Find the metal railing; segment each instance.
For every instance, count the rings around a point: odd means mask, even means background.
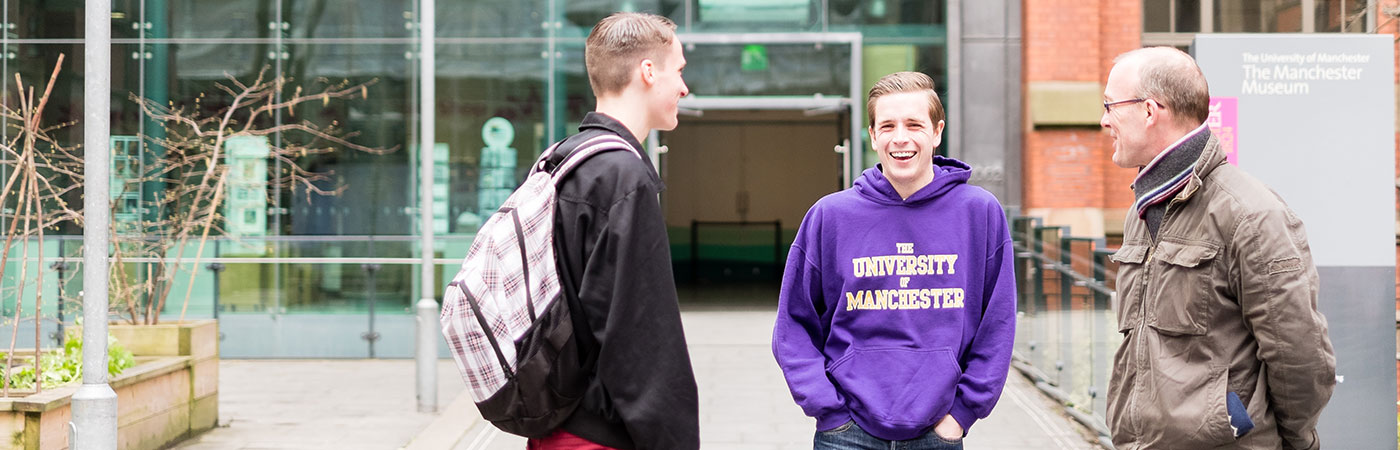
[[[214,238],[207,244],[206,256],[175,258],[175,248],[166,259],[179,274],[175,277],[183,284],[195,270],[189,313],[191,318],[218,318],[222,313],[243,314],[353,313],[368,314],[360,338],[366,342],[369,357],[377,356],[376,342],[382,337],[377,325],[384,315],[411,315],[413,286],[407,281],[423,259],[413,257],[417,236],[272,236],[240,239]],[[12,265],[29,265],[31,279],[37,273],[52,281],[45,284],[43,316],[39,320],[48,345],[61,345],[64,328],[72,325],[77,309],[77,293],[83,290],[83,259],[77,256],[82,246],[81,236],[48,236],[44,260],[11,256]],[[0,328],[13,327],[15,299],[22,296],[27,312],[38,296],[32,281],[24,292],[19,292],[18,270],[7,270],[0,282]],[[463,255],[474,236],[438,236],[442,255]],[[185,288],[171,290],[162,316],[172,321],[181,311]],[[434,267],[449,278],[462,260],[458,257],[433,258]],[[148,263],[158,262],[157,257],[123,258],[120,263],[132,265],[138,278]],[[16,241],[13,246],[38,245],[34,239]],[[275,269],[252,269],[271,264]],[[310,286],[293,290],[291,284]],[[376,256],[387,253],[393,257]]]
[[[1014,216],[1011,220],[1017,282],[1018,326],[1012,365],[1035,382],[1037,387],[1063,405],[1065,412],[1099,435],[1099,442],[1107,448],[1112,448],[1109,432],[1104,419],[1106,406],[1103,394],[1107,389],[1113,351],[1121,340],[1113,310],[1115,265],[1107,257],[1112,254],[1105,239],[1072,237],[1068,227],[1044,225],[1040,218]]]
[[[750,231],[750,239],[726,240],[717,240],[706,244],[718,246],[743,247],[746,241],[762,242],[764,246],[771,245],[772,251],[771,269],[764,269],[771,271],[772,278],[776,281],[780,281],[785,260],[784,253],[787,247],[783,243],[783,235],[782,224],[780,220],[767,221],[708,221],[692,220],[690,229],[689,258],[690,281],[697,284],[701,279],[701,265],[706,259],[702,254],[702,227],[730,227],[739,231],[751,228],[765,228],[758,233],[767,233],[766,228],[771,228],[771,243],[767,241],[766,236],[756,240],[751,238],[760,235]],[[722,260],[724,257],[716,256],[713,260]]]

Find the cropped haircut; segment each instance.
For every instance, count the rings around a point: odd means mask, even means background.
[[[591,86],[596,97],[618,93],[629,83],[634,69],[642,60],[650,59],[663,68],[668,62],[664,60],[675,36],[676,25],[668,18],[646,13],[619,12],[608,16],[595,25],[586,40],[585,64]]]
[[[1137,97],[1153,99],[1170,109],[1174,109],[1179,120],[1192,122],[1181,124],[1197,126],[1208,118],[1210,96],[1207,81],[1199,67],[1189,55],[1173,47],[1148,47],[1130,51],[1120,55],[1113,60],[1115,64],[1131,59],[1139,61],[1139,83]]]
[[[876,121],[875,112],[876,99],[888,94],[911,92],[922,92],[926,94],[929,102],[929,114],[932,125],[945,119],[945,111],[940,99],[934,88],[934,82],[928,75],[918,72],[905,71],[892,73],[883,77],[873,85],[868,94],[867,109],[867,115],[869,119],[869,126],[873,127]]]

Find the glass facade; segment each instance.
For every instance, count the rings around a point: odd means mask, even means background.
[[[1337,32],[1366,33],[1375,27],[1372,9],[1363,0],[1143,0],[1143,46],[1168,45],[1187,50],[1196,32],[1238,33],[1317,33]]]
[[[144,114],[133,97],[213,113],[232,104],[234,98],[221,90],[232,77],[246,83],[260,75],[283,75],[310,93],[331,85],[371,82],[365,94],[326,102],[314,101],[267,114],[257,125],[270,127],[308,122],[342,129],[357,144],[391,151],[380,154],[344,149],[265,162],[268,177],[286,173],[290,164],[330,175],[316,187],[343,190],[331,196],[309,194],[306,186],[268,184],[264,202],[224,210],[257,225],[234,236],[216,231],[204,247],[198,268],[186,263],[168,298],[162,319],[219,317],[224,328],[224,356],[365,356],[368,341],[353,338],[361,330],[411,328],[410,306],[418,296],[418,157],[432,157],[437,168],[434,227],[440,280],[453,275],[477,228],[499,201],[495,193],[519,184],[529,164],[549,144],[572,132],[594,101],[583,66],[583,42],[594,23],[613,11],[646,11],[672,18],[682,36],[701,34],[861,32],[868,70],[921,70],[936,78],[946,95],[945,5],[943,1],[875,0],[440,0],[436,1],[435,146],[430,153],[418,149],[418,3],[411,0],[364,1],[351,8],[310,0],[113,0],[111,133],[134,165],[157,149],[149,142],[167,131]],[[849,96],[851,46],[804,43],[766,45],[766,70],[743,70],[744,43],[688,45],[686,79],[695,94],[705,96]],[[47,113],[49,124],[77,120],[82,116],[82,0],[0,0],[4,17],[0,54],[4,105],[15,108],[14,73],[31,85],[46,79],[60,53],[66,56]],[[72,257],[63,287],[70,300],[81,287],[80,228],[68,223],[44,244],[49,256],[61,251]],[[330,346],[300,342],[319,338],[292,325],[333,316],[350,342]],[[123,183],[127,197],[153,199],[174,189],[169,183]],[[412,337],[383,334],[379,356],[409,356]],[[290,130],[267,136],[270,146],[329,146]],[[82,143],[82,126],[76,123],[50,133],[55,140],[70,146]],[[18,287],[17,272],[7,269],[0,285],[7,293]],[[116,217],[114,227],[132,226],[142,213]],[[54,295],[45,294],[45,317],[57,313]],[[4,295],[4,314],[13,313],[15,295]],[[198,250],[193,239],[182,254],[188,261]],[[871,54],[902,56],[872,62]],[[57,282],[44,287],[57,293]]]
[[[1300,0],[1217,0],[1214,5],[1214,32],[1302,32],[1302,5]]]

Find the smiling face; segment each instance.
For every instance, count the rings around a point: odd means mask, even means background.
[[[1147,134],[1147,101],[1116,104],[1107,109],[1101,117],[1100,125],[1108,131],[1113,141],[1113,152],[1112,159],[1115,165],[1124,168],[1133,168],[1145,166],[1155,157],[1158,149],[1153,149]],[[1132,100],[1138,98],[1136,94],[1139,83],[1139,68],[1136,61],[1128,60],[1115,65],[1111,70],[1103,93],[1104,102],[1108,103]]]
[[[873,124],[869,130],[871,141],[878,155],[884,176],[889,180],[902,197],[906,198],[930,183],[934,177],[932,161],[934,152],[941,142],[941,136],[945,123],[941,120],[934,123],[930,115],[929,95],[923,92],[899,92],[883,95],[876,100],[874,106]]]
[[[678,38],[673,38],[663,62],[655,63],[644,69],[643,77],[650,77],[649,111],[652,112],[650,120],[653,129],[667,131],[675,129],[678,123],[678,101],[690,93],[682,77],[686,64],[681,43]]]

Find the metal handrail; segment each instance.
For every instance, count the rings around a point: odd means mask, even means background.
[[[1020,244],[1013,243],[1015,250],[1019,256],[1033,258],[1042,262],[1042,267],[1055,270],[1055,271],[1068,276],[1075,280],[1075,285],[1085,287],[1104,295],[1112,295],[1116,292],[1094,279],[1078,273],[1070,267],[1043,254],[1031,250]],[[1096,270],[1099,266],[1095,264]]]

